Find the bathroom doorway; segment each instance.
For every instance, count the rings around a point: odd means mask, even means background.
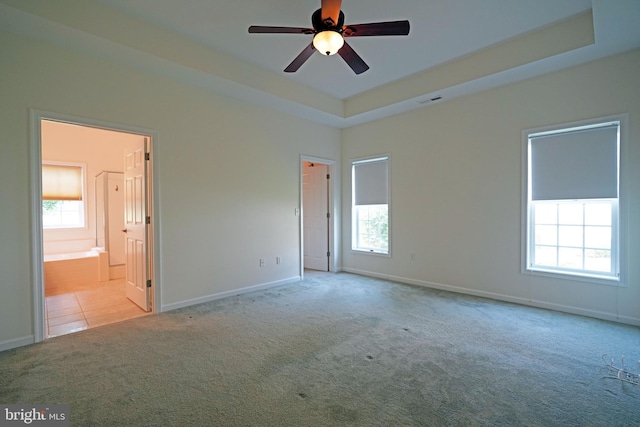
[[[40,271],[41,282],[36,279],[36,294],[42,297],[40,316],[36,316],[36,324],[40,323],[42,330],[39,340],[143,316],[152,312],[151,261],[153,254],[151,242],[151,208],[152,204],[151,139],[148,135],[96,125],[41,116],[37,118],[38,135],[37,148],[39,160],[35,174],[42,184],[40,188],[34,188],[34,217],[39,218],[38,232],[41,258]],[[136,219],[136,224],[142,224],[142,237],[138,237],[130,254],[127,250],[128,236],[127,217]],[[46,184],[54,183],[59,188],[69,188],[69,180],[80,182],[80,191],[70,195],[59,195]],[[143,302],[130,300],[127,295],[132,283],[141,288]],[[63,177],[48,176],[50,170],[61,170]],[[126,175],[134,164],[143,172]],[[133,190],[136,196],[128,198],[136,202],[127,204],[125,200]],[[38,209],[38,195],[42,208]]]

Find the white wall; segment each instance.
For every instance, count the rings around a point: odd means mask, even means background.
[[[389,276],[403,281],[465,292],[640,324],[640,155],[640,50],[518,83],[348,129],[343,132],[343,265],[346,270],[381,276]],[[627,156],[622,159],[623,187],[629,221],[626,250],[628,266],[627,287],[623,288],[564,280],[557,280],[521,274],[521,131],[527,129],[611,115],[629,113]],[[391,258],[355,254],[350,251],[350,158],[391,152]]]
[[[639,323],[640,319],[640,196],[640,120],[639,51],[433,106],[341,131],[218,95],[153,75],[0,31],[0,280],[0,349],[28,343],[34,332],[32,305],[29,122],[29,108],[153,130],[156,175],[157,219],[161,250],[158,255],[163,305],[172,305],[250,286],[287,280],[300,274],[299,219],[293,212],[299,205],[300,154],[342,161],[343,219],[343,265],[346,269],[397,278],[407,281]],[[628,287],[620,288],[527,276],[520,274],[521,130],[626,112],[630,118],[627,157],[623,160],[629,221],[627,237]],[[391,152],[392,194],[392,258],[355,255],[350,252],[350,175],[348,158]],[[259,268],[258,258],[266,258],[267,266]],[[275,256],[282,256],[282,265],[275,265]]]
[[[255,285],[282,281],[299,276],[299,219],[294,213],[300,202],[300,154],[340,160],[340,134],[338,130],[279,113],[156,76],[0,31],[0,197],[2,201],[0,212],[0,349],[28,343],[34,333],[32,305],[30,195],[29,108],[151,130],[156,133],[154,152],[157,181],[155,187],[159,210],[156,214],[161,248],[159,259],[162,305],[168,305]],[[267,259],[266,267],[259,268],[259,258]],[[275,256],[282,256],[282,264],[275,265]]]
[[[45,254],[70,252],[87,251],[96,246],[96,219],[95,176],[102,171],[123,172],[123,156],[125,144],[130,141],[142,138],[137,135],[116,132],[49,121],[43,121],[41,126],[42,156],[43,161],[69,162],[85,164],[85,197],[86,223],[84,228],[72,229],[45,229],[43,233],[43,248]]]

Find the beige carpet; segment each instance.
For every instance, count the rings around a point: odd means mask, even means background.
[[[72,425],[83,426],[424,426],[455,425],[466,426],[625,426],[640,425],[640,387],[601,376],[602,354],[640,360],[640,328],[345,274],[310,273],[303,282],[58,337],[39,344],[0,353],[0,403],[70,403]]]

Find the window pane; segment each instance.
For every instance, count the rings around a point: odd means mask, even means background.
[[[611,251],[603,250],[585,250],[585,269],[587,270],[603,272],[611,272]]]
[[[579,226],[559,226],[559,237],[558,241],[560,246],[583,247],[583,227]]]
[[[554,267],[588,272],[613,274],[615,270],[613,263],[614,232],[612,217],[614,201],[594,201],[569,201],[533,202],[533,212],[536,217],[532,229],[534,242],[531,258],[532,264],[536,266],[553,269]],[[582,224],[583,217],[588,224]]]
[[[581,203],[561,203],[559,206],[559,223],[567,225],[579,225],[583,224],[583,207]]]
[[[578,269],[583,269],[583,250],[576,248],[566,248],[560,247],[558,254],[558,266],[563,268]]]
[[[43,226],[46,228],[55,226],[61,223],[61,213],[58,209],[54,210],[47,210],[46,207],[43,211]]]
[[[534,245],[557,245],[557,227],[553,225],[539,225],[535,227],[535,236]]]
[[[535,224],[557,224],[557,205],[548,203],[535,203]]]
[[[611,205],[607,203],[593,203],[585,205],[585,225],[603,225],[610,226],[612,217]]]
[[[540,266],[557,267],[557,247],[541,246],[535,246],[535,264]]]
[[[71,228],[84,227],[84,203],[81,201],[66,201],[62,200],[50,201],[43,201],[43,228]]]
[[[600,249],[611,249],[611,228],[602,226],[586,226],[585,229],[585,246],[589,248]]]
[[[66,226],[72,226],[78,224],[79,221],[78,216],[78,212],[68,211],[65,211],[61,212],[61,225]]]
[[[354,249],[364,250],[378,252],[388,252],[388,209],[387,205],[367,205],[363,206],[354,206],[355,213],[357,220],[357,229],[354,238]]]
[[[370,233],[369,228],[369,223],[368,218],[365,217],[366,212],[358,215],[359,219],[358,226],[358,231],[360,235],[365,235]]]

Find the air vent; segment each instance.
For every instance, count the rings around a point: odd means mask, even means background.
[[[418,101],[417,102],[418,104],[423,105],[436,101],[443,99],[442,98],[442,96],[436,96],[431,98]]]

